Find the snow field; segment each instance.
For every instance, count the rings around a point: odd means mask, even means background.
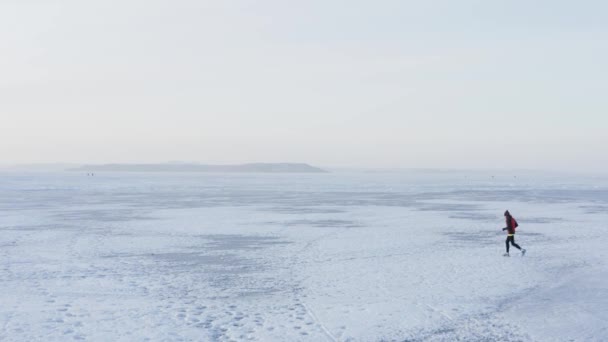
[[[5,175],[0,184],[0,341],[54,341],[77,340],[104,341],[455,341],[602,340],[608,338],[606,250],[605,224],[608,213],[608,197],[604,186],[577,182],[535,181],[465,181],[451,174],[438,179],[376,174],[263,176],[110,174],[87,178],[74,174]],[[514,248],[510,258],[504,258],[503,210],[509,209],[520,223],[515,241],[529,251],[523,259]]]

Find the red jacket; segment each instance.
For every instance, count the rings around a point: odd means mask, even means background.
[[[503,228],[503,230],[507,230],[508,232],[508,234],[515,234],[515,228],[518,227],[518,223],[517,222],[512,216],[508,215],[509,216],[505,216],[507,227]]]

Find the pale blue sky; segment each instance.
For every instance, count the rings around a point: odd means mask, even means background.
[[[59,162],[155,162],[174,160],[221,163],[292,161],[327,166],[478,168],[525,168],[608,171],[608,98],[606,94],[608,73],[608,2],[598,1],[162,1],[146,0],[66,1],[0,1],[0,163]]]

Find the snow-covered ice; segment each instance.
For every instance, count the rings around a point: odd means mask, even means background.
[[[570,341],[608,340],[608,275],[607,260],[608,184],[605,179],[504,173],[428,172],[297,174],[292,175],[99,173],[93,176],[67,173],[1,173],[0,183],[0,340],[5,341],[146,341]],[[503,257],[505,237],[503,211],[508,208],[520,224],[515,240],[529,251],[524,258],[513,248],[510,259]]]

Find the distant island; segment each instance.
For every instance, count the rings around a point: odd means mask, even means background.
[[[254,163],[235,165],[215,165],[176,163],[166,163],[162,164],[114,164],[86,165],[79,167],[70,169],[69,171],[100,172],[108,171],[109,172],[211,172],[224,173],[228,172],[233,173],[325,173],[328,171],[303,163]]]

